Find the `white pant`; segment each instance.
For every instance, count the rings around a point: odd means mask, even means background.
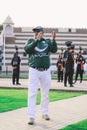
[[[49,69],[45,71],[39,71],[35,69],[30,67],[29,70],[29,80],[28,95],[28,113],[29,119],[30,117],[35,118],[36,108],[36,98],[38,90],[39,80],[41,84],[41,109],[42,115],[47,114],[48,114],[48,109],[49,99],[48,94],[51,84],[51,78],[50,69]]]

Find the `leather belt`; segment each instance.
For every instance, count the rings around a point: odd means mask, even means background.
[[[39,71],[45,71],[49,68],[42,68],[32,67],[38,70]]]

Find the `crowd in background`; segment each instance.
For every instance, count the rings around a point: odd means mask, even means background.
[[[75,47],[72,43],[71,41],[68,41],[64,44],[66,44],[66,49],[63,53],[63,49],[60,51],[62,51],[59,55],[56,65],[57,66],[57,70],[58,82],[64,82],[64,85],[66,88],[69,83],[70,87],[74,87],[73,83],[74,85],[77,81],[78,77],[79,74],[80,76],[80,83],[81,83],[83,79],[84,69],[84,65],[86,62],[85,58],[82,56],[81,47],[79,51],[79,53],[78,51],[76,58],[74,54],[74,49]],[[75,73],[75,77],[73,81],[73,76]],[[75,68],[75,63],[76,65],[76,71]]]
[[[78,78],[79,75],[80,77],[80,83],[81,83],[83,79],[84,69],[84,68],[86,61],[83,55],[82,56],[82,51],[81,47],[80,47],[78,52],[76,56],[75,56],[74,52],[75,54],[75,47],[71,41],[67,41],[66,43],[65,41],[66,48],[65,52],[62,47],[61,52],[58,57],[56,65],[57,67],[57,74],[58,82],[64,82],[64,84],[65,88],[67,86],[67,82],[70,86],[71,87],[73,87],[73,83],[74,84],[77,82]],[[20,85],[19,80],[20,68],[20,64],[21,60],[19,56],[18,55],[18,50],[17,46],[15,47],[16,51],[12,59],[11,64],[13,69],[12,74],[12,82],[14,85],[16,81],[16,84]],[[2,62],[3,58],[2,53],[2,48],[0,48],[0,73],[2,73]],[[13,59],[16,59],[18,61],[16,66],[15,64],[14,66],[15,60],[13,63]]]

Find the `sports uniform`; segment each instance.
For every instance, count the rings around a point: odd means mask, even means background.
[[[15,81],[17,85],[20,85],[19,80],[20,68],[20,64],[21,60],[19,55],[18,57],[18,52],[17,50],[13,57],[11,61],[11,64],[13,68],[12,80],[13,86],[15,83]]]
[[[86,62],[84,57],[82,55],[80,50],[76,58],[76,63],[77,65],[75,79],[75,83],[76,83],[78,76],[79,74],[80,76],[80,83],[81,83],[83,79],[84,67],[85,62]]]

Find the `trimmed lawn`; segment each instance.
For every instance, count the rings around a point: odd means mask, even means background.
[[[0,78],[12,78],[12,73],[8,73],[8,74],[5,73],[3,74],[4,73],[0,74]],[[20,72],[20,78],[25,78],[23,79],[28,78],[28,74],[21,74]],[[57,79],[57,74],[51,74],[52,79]],[[83,75],[83,79],[87,79],[87,75]],[[81,76],[78,76],[78,80],[80,77]],[[72,77],[75,78],[75,75]]]
[[[26,89],[19,89],[21,90],[17,89],[4,89],[0,88],[0,112],[4,112],[8,111],[13,110],[24,107],[27,107],[27,102],[28,90]],[[64,92],[60,91],[51,91],[50,90],[49,95],[50,102],[53,101],[65,99],[74,97],[79,96],[87,93],[83,92],[66,92],[62,91]],[[37,104],[40,104],[40,97],[41,99],[40,91],[38,91],[37,100]]]
[[[69,125],[59,130],[87,130],[87,119],[82,121],[81,121],[77,123]]]

